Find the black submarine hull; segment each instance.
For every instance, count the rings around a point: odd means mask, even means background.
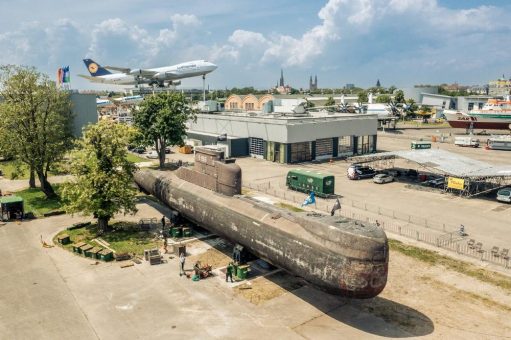
[[[354,298],[370,298],[379,294],[386,286],[388,269],[388,243],[384,231],[375,226],[345,218],[313,215],[308,217],[306,213],[295,213],[264,203],[241,197],[228,197],[183,180],[171,173],[145,170],[135,173],[135,181],[143,190],[151,194],[192,221],[216,234],[246,247],[257,256],[304,279],[323,290],[331,293]]]

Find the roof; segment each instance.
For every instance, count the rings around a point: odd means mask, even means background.
[[[425,167],[431,168],[452,176],[468,178],[466,177],[511,177],[511,166],[498,166],[476,160],[463,156],[443,150],[435,149],[421,149],[417,150],[411,150],[387,152],[357,157],[354,160],[369,161],[379,158],[392,158],[397,157],[409,160],[419,164]]]
[[[333,176],[333,175],[329,173],[325,173],[303,169],[293,169],[288,172],[290,172],[299,173],[297,174],[305,175],[318,179],[322,179],[328,176]]]
[[[19,203],[23,202],[23,198],[18,196],[12,195],[8,196],[4,196],[0,197],[0,203],[2,204],[15,203]]]

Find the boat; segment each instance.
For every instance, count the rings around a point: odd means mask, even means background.
[[[454,110],[444,110],[443,112],[449,125],[454,128],[477,129],[487,129],[506,130],[511,129],[511,100],[507,99],[508,100],[491,99],[480,109],[475,109],[465,112]]]

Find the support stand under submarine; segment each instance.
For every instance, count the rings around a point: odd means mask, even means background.
[[[342,217],[317,214],[310,216],[303,212],[293,212],[241,195],[241,168],[231,159],[224,159],[222,151],[205,148],[196,148],[194,167],[182,167],[174,171],[139,170],[135,175],[135,180],[141,189],[155,196],[170,207],[178,211],[185,217],[216,234],[244,246],[252,253],[270,263],[301,277],[321,289],[331,293],[354,298],[370,298],[379,294],[385,287],[387,280],[389,254],[386,233],[376,225]]]

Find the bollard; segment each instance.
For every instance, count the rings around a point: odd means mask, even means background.
[[[420,232],[416,231],[416,238],[418,242],[420,240],[419,233]]]
[[[401,226],[398,226],[398,232],[400,236],[401,234]]]

